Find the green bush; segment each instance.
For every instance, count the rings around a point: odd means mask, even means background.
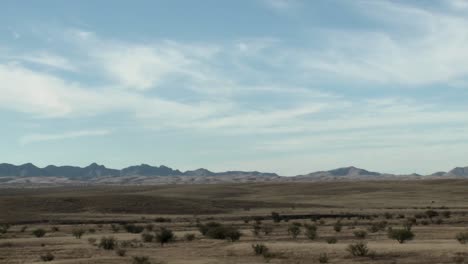
[[[201,233],[210,238],[215,239],[227,239],[231,241],[235,241],[239,240],[242,234],[240,232],[237,228],[229,226],[222,225],[218,223],[214,222],[212,222],[205,225],[199,226]]]
[[[299,225],[292,223],[294,224],[289,225],[288,230],[288,234],[290,234],[295,240],[300,233],[301,233],[301,229]]]
[[[126,224],[124,227],[127,232],[132,233],[139,233],[143,232],[144,228],[143,226],[140,226],[132,224]]]
[[[115,246],[116,248],[117,243],[116,239],[113,237],[102,237],[99,244],[99,247],[104,249],[105,250],[114,250]]]
[[[157,241],[162,245],[160,246],[164,246],[165,243],[168,243],[174,240],[175,238],[175,236],[171,230],[166,228],[161,228],[158,233],[157,231],[156,237],[156,241]]]
[[[81,239],[82,235],[85,234],[85,230],[80,228],[77,228],[72,230],[72,234],[75,238],[80,239]]]
[[[361,239],[365,239],[367,236],[367,232],[363,230],[356,230],[358,231],[354,231],[353,233],[356,238]]]
[[[132,263],[135,264],[151,264],[151,263],[148,257],[144,256],[134,256],[133,259]]]
[[[263,224],[261,228],[261,229],[264,234],[265,235],[269,235],[273,230],[273,226],[272,226],[268,224]]]
[[[41,254],[40,259],[45,262],[52,261],[56,258],[55,257],[52,253],[49,252],[44,255],[42,255]]]
[[[268,253],[268,247],[263,244],[253,244],[252,247],[253,250],[255,255],[264,255]]]
[[[195,240],[196,236],[196,235],[192,233],[188,233],[184,235],[185,240],[187,241],[191,241]]]
[[[335,237],[328,237],[327,239],[326,237],[326,242],[329,244],[336,244],[337,242],[337,238]]]
[[[463,244],[466,244],[468,241],[468,232],[461,232],[456,235],[456,239],[459,243]]]
[[[282,218],[280,214],[276,212],[273,212],[271,213],[273,221],[276,223],[277,223],[281,222]]]
[[[305,225],[306,229],[305,234],[308,239],[313,240],[317,237],[317,227],[314,225]]]
[[[354,256],[361,257],[368,256],[369,254],[369,250],[366,243],[362,242],[357,242],[359,243],[356,243],[348,245],[347,250],[350,254]]]
[[[388,237],[396,240],[401,244],[414,238],[414,235],[411,230],[403,229],[390,229],[388,233]]]
[[[327,263],[329,262],[329,258],[327,253],[320,253],[318,260],[319,260],[319,263]]]
[[[40,228],[39,229],[35,229],[32,233],[34,236],[40,238],[40,237],[44,237],[46,233],[46,231],[44,229]]]
[[[126,250],[124,249],[117,249],[116,252],[117,255],[121,257],[124,257],[126,254]]]
[[[333,228],[335,231],[336,232],[341,232],[342,228],[342,226],[341,221],[337,221],[334,225]]]
[[[149,233],[143,233],[141,234],[142,240],[142,241],[148,243],[153,242],[154,238],[154,235]]]

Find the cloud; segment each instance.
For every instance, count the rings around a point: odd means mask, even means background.
[[[84,130],[78,131],[69,132],[54,134],[32,134],[26,135],[20,138],[20,144],[25,145],[29,144],[49,141],[53,141],[69,139],[73,139],[82,137],[105,136],[111,133],[109,130]]]
[[[391,83],[412,86],[428,85],[436,83],[449,82],[468,77],[468,54],[465,49],[468,44],[468,22],[467,18],[445,13],[432,12],[419,8],[387,1],[359,1],[359,11],[369,19],[388,26],[389,30],[377,30],[373,31],[353,30],[342,31],[338,30],[326,30],[324,34],[326,44],[324,49],[317,51],[306,51],[296,57],[302,57],[301,62],[303,69],[312,72],[320,71],[329,73],[342,78],[373,82],[379,84]]]
[[[46,52],[42,52],[42,53],[12,57],[21,61],[33,63],[58,69],[68,71],[77,71],[76,67],[70,62],[67,58]]]
[[[292,8],[297,6],[299,3],[299,1],[297,0],[261,0],[266,6],[278,11],[283,11],[288,10]]]

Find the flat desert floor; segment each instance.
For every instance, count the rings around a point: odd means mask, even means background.
[[[97,186],[30,188],[0,188],[0,263],[37,263],[47,261],[51,263],[157,263],[180,264],[253,263],[395,263],[468,263],[468,244],[459,243],[455,236],[468,231],[468,181],[459,180],[427,181],[290,183],[272,184],[180,185],[150,186]],[[217,239],[199,231],[210,222],[215,222],[230,230],[241,231],[239,240]],[[400,243],[388,237],[389,230],[402,230],[408,228],[414,235],[413,239]],[[148,238],[161,233],[161,228],[172,231],[176,237],[163,245]],[[366,256],[352,256],[348,246],[362,242],[368,249]],[[264,253],[254,254],[253,245],[260,245],[267,248]],[[110,237],[114,239],[111,248],[107,250],[101,242]],[[75,236],[77,232],[83,233],[80,239]],[[298,232],[297,237],[293,237],[293,232]],[[308,237],[313,229],[314,236]]]

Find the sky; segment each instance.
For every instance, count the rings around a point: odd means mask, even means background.
[[[51,164],[84,166],[96,162],[116,169],[137,164],[164,165],[183,170],[206,168],[214,171],[235,170],[258,170],[287,176],[347,166],[355,166],[375,171],[400,174],[413,173],[426,174],[468,164],[468,0],[319,0],[315,1],[297,0],[208,0],[70,1],[48,0],[40,1],[2,0],[0,8],[0,162],[19,164],[31,162],[39,166]]]

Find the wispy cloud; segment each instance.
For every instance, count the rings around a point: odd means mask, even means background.
[[[42,142],[62,140],[69,139],[73,139],[82,137],[105,136],[111,133],[109,130],[83,130],[81,131],[77,131],[61,133],[53,134],[32,134],[26,135],[20,138],[20,144],[23,145]]]

